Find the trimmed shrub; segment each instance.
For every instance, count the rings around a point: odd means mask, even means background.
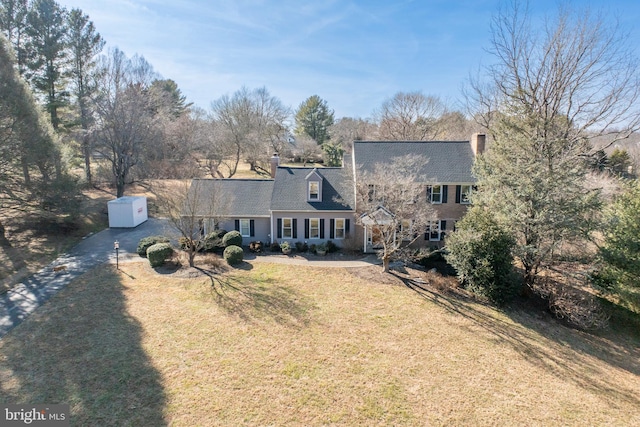
[[[173,254],[173,250],[172,246],[168,243],[157,243],[147,248],[147,257],[152,267],[158,267],[164,264],[164,261],[168,258]]]
[[[278,242],[274,242],[270,245],[269,250],[272,252],[281,252],[281,248]]]
[[[256,253],[261,253],[262,251],[263,245],[261,241],[252,241],[254,242],[250,242],[249,247],[250,251]]]
[[[242,237],[239,231],[234,230],[234,231],[227,232],[222,239],[222,242],[225,247],[225,248],[231,246],[242,246]]]
[[[295,244],[296,252],[300,253],[304,253],[308,251],[308,245],[306,242],[296,241]]]
[[[330,240],[326,242],[326,246],[327,250],[328,253],[332,253],[337,252],[340,248],[331,240]]]
[[[204,238],[204,250],[207,252],[222,251],[225,246],[222,239],[227,233],[227,231],[222,229],[217,229],[207,234]]]
[[[157,235],[155,236],[149,236],[141,239],[137,246],[137,251],[138,255],[143,257],[147,256],[147,251],[149,247],[158,243],[169,243],[169,239],[164,236]]]
[[[230,245],[225,248],[223,255],[224,259],[226,260],[229,265],[235,265],[241,263],[243,260],[243,250],[240,246],[234,245]]]
[[[475,207],[468,211],[464,218],[456,226],[456,231],[447,236],[446,245],[447,252],[445,256],[447,262],[456,269],[459,280],[472,292],[485,296],[498,305],[507,304],[518,292],[518,284],[514,277],[513,260],[512,250],[515,244],[513,236],[507,231],[501,228],[490,213],[480,208]]]

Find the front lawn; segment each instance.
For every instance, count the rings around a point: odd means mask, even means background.
[[[542,311],[535,315],[497,311],[474,301],[439,294],[427,285],[412,289],[399,283],[378,282],[373,275],[356,275],[348,270],[290,266],[255,262],[217,276],[178,277],[174,274],[157,274],[145,263],[123,264],[120,272],[105,264],[72,283],[32,316],[0,341],[0,401],[14,403],[71,403],[73,425],[345,425],[640,425],[640,347],[638,339],[609,332],[593,335],[563,327]]]

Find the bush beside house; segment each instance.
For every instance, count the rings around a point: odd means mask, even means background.
[[[137,246],[137,251],[138,255],[143,257],[147,256],[147,251],[149,247],[158,243],[169,243],[169,239],[164,236],[157,235],[155,236],[149,236],[141,239]]]
[[[173,254],[173,250],[172,246],[168,243],[157,243],[150,246],[147,250],[147,257],[152,267],[158,267],[164,264],[165,260]]]
[[[242,236],[239,231],[233,231],[226,233],[222,239],[222,242],[225,247],[233,246],[237,246],[241,247],[242,245]]]
[[[500,227],[491,214],[480,208],[472,208],[457,225],[456,230],[447,237],[446,243],[447,253],[445,257],[448,263],[456,269],[458,277],[465,287],[475,293],[485,296],[495,303],[500,305],[505,304],[515,296],[519,287],[514,277],[512,250],[515,244],[513,236],[505,230]]]
[[[234,245],[230,245],[225,248],[223,255],[224,259],[226,260],[229,265],[237,265],[243,261],[243,250],[240,246]]]

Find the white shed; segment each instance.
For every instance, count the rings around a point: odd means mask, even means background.
[[[143,196],[124,196],[108,202],[108,206],[109,228],[133,228],[144,222],[148,219],[147,204],[147,198]]]

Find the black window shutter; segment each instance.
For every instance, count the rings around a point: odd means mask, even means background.
[[[350,219],[346,219],[345,222],[345,238],[350,232]]]
[[[443,185],[442,188],[442,193],[443,191],[442,198],[442,203],[447,203],[448,193],[448,185]]]
[[[250,237],[254,237],[255,235],[255,222],[252,218],[252,220],[250,220]]]
[[[324,219],[320,219],[320,238],[323,239],[325,238],[325,221]]]
[[[235,221],[235,231],[240,231],[240,221],[241,220],[237,219]]]
[[[427,186],[426,191],[426,199],[428,203],[431,202],[431,198],[432,188],[431,186]]]
[[[456,185],[456,190],[455,203],[461,203],[461,185]]]
[[[293,238],[297,238],[297,220],[295,217],[292,221],[293,231]]]
[[[282,220],[283,219],[279,218],[277,220],[277,238],[281,239],[282,237]]]
[[[444,220],[441,220],[441,231],[445,231],[446,229],[446,222],[448,221]]]
[[[310,221],[308,218],[304,220],[305,235],[305,239],[308,239],[310,235],[309,230]]]
[[[335,237],[334,229],[335,227],[335,221],[332,217],[332,219],[330,219],[330,239],[334,239]]]

